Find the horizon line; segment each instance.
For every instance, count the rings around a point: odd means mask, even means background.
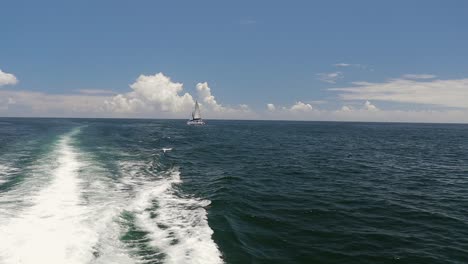
[[[202,119],[205,121],[213,120],[214,121],[257,121],[280,122],[310,122],[337,123],[365,123],[388,124],[421,124],[460,125],[468,125],[468,122],[465,123],[461,122],[431,122],[417,121],[413,122],[407,121],[372,121],[346,120],[348,121],[340,120],[305,120],[283,119],[224,119],[215,118],[211,119]],[[116,119],[127,120],[183,120],[185,121],[189,119],[175,118],[161,118],[139,117],[58,117],[50,116],[44,117],[22,116],[0,116],[0,119],[16,119],[14,118],[23,119],[87,119],[114,120]]]

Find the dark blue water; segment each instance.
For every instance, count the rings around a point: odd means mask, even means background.
[[[186,127],[184,120],[18,119],[0,119],[0,263],[135,263],[468,263],[468,125],[371,123],[228,121],[211,121],[204,127]]]

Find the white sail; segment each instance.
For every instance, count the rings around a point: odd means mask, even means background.
[[[192,114],[192,116],[194,120],[201,119],[201,116],[198,102],[196,100],[195,109]]]

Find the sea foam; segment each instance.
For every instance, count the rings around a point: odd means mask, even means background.
[[[79,159],[80,154],[73,146],[73,137],[79,130],[74,131],[62,137],[58,142],[56,146],[45,160],[50,161],[46,163],[41,160],[41,164],[32,166],[29,173],[31,177],[30,183],[41,182],[41,190],[33,191],[36,187],[26,184],[8,194],[10,200],[18,200],[19,193],[23,195],[25,200],[29,200],[29,206],[10,209],[13,213],[0,215],[0,263],[46,263],[50,264],[77,263],[136,263],[126,253],[120,245],[119,238],[120,228],[114,220],[121,210],[110,200],[96,199],[97,195],[105,193],[104,185],[94,173],[95,179],[87,179],[80,173],[90,166]],[[84,185],[88,186],[87,191],[96,191],[96,196],[86,194],[88,201],[83,199]],[[44,174],[49,174],[51,179],[47,180]]]
[[[223,263],[221,254],[212,238],[213,230],[208,226],[206,207],[210,201],[184,196],[176,187],[182,182],[179,171],[175,168],[152,174],[148,170],[155,165],[140,161],[119,161],[122,168],[122,177],[115,178],[89,153],[84,153],[75,148],[74,138],[79,130],[73,132],[62,136],[50,153],[27,168],[28,180],[17,188],[6,193],[0,200],[14,207],[2,206],[8,212],[0,215],[0,263],[46,263],[50,264],[61,263],[151,263],[155,262],[170,263]],[[126,211],[133,215],[133,226],[146,234],[144,239],[124,242],[121,237],[129,230],[119,220]],[[138,254],[142,252],[132,251],[131,243],[142,243],[154,249],[152,253]]]
[[[164,254],[164,263],[201,263],[208,264],[223,263],[220,251],[212,238],[213,230],[208,226],[207,213],[204,207],[211,203],[207,200],[202,200],[189,197],[181,197],[177,192],[175,187],[182,182],[180,176],[180,172],[176,169],[172,169],[154,181],[147,181],[139,186],[139,190],[136,195],[133,201],[129,206],[128,210],[135,215],[135,224],[149,233],[150,242],[149,243],[152,247]]]
[[[15,218],[7,220],[2,219],[0,223],[0,248],[1,260],[6,263],[87,263],[93,258],[91,247],[97,240],[95,233],[87,226],[82,224],[89,213],[85,207],[80,205],[80,193],[79,186],[80,182],[77,176],[77,171],[80,167],[80,163],[76,158],[76,154],[70,145],[71,135],[67,135],[60,140],[55,151],[57,156],[57,167],[49,172],[54,176],[51,184],[30,198],[33,205]]]

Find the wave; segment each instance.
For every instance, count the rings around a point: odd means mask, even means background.
[[[4,164],[0,164],[0,187],[3,183],[7,182],[10,175],[15,172],[19,170],[18,169],[13,167],[9,165]]]
[[[145,243],[151,246],[154,250],[153,254],[164,263],[203,263],[207,264],[216,263],[223,263],[220,251],[211,237],[213,233],[212,229],[208,225],[206,208],[211,202],[207,200],[202,200],[190,197],[185,197],[177,191],[177,186],[182,182],[179,171],[173,168],[150,180],[146,180],[140,183],[134,199],[127,209],[132,216],[134,225],[144,232],[146,232],[144,236],[137,238],[141,241],[129,241],[132,243]],[[128,173],[134,177],[136,173]]]

